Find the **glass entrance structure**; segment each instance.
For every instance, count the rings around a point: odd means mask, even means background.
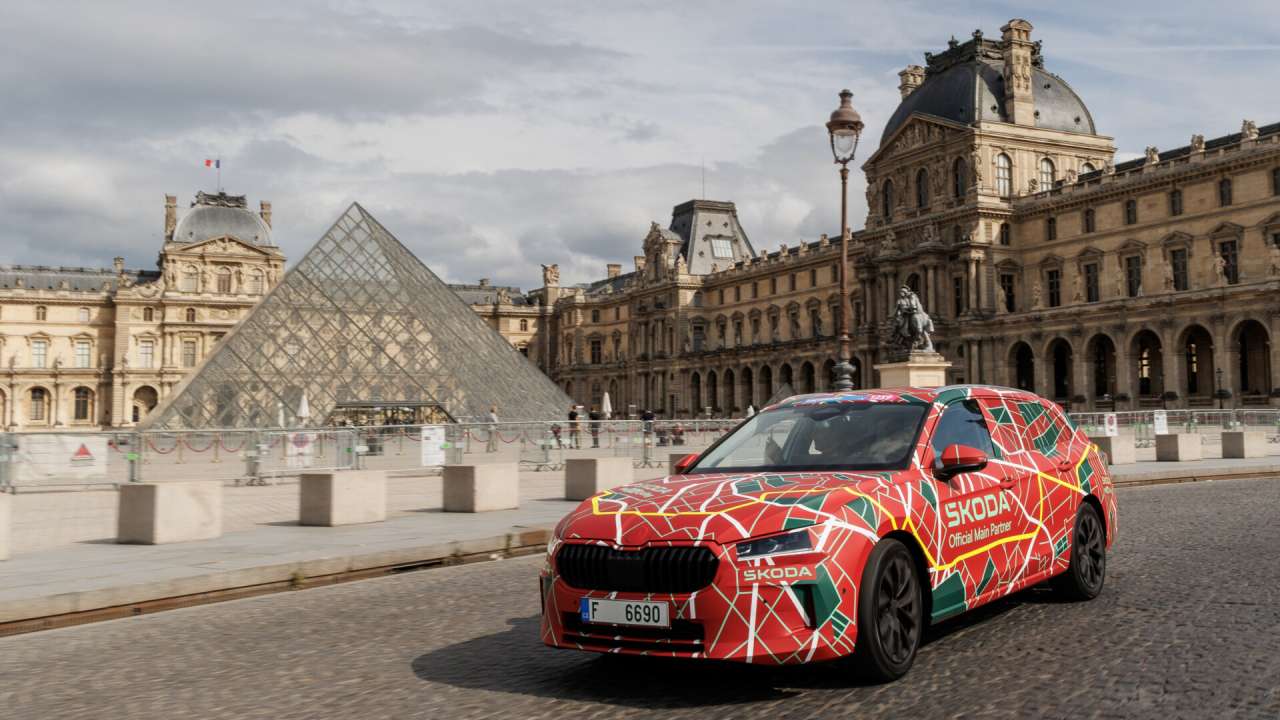
[[[316,427],[331,424],[352,424],[358,418],[426,416],[457,421],[483,420],[493,405],[503,421],[555,419],[572,400],[471,309],[452,290],[358,204],[353,204],[271,291],[219,344],[142,426],[154,429]]]

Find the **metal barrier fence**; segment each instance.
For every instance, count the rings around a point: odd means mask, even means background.
[[[1200,435],[1202,444],[1215,444],[1221,441],[1221,432],[1225,430],[1248,430],[1265,432],[1268,442],[1280,442],[1280,410],[1264,409],[1228,409],[1216,410],[1171,409],[1163,411],[1154,410],[1115,412],[1119,432],[1133,437],[1136,447],[1154,447],[1156,412],[1165,412],[1168,431],[1172,433],[1191,433]],[[1070,413],[1071,420],[1091,434],[1102,434],[1106,416],[1113,413],[1089,412]]]
[[[629,456],[636,467],[665,466],[668,453],[703,450],[738,424],[738,420],[642,421],[580,421],[574,425],[567,422],[478,423],[281,430],[217,430],[199,431],[0,433],[0,489],[84,487],[182,479],[218,480],[230,484],[266,484],[312,470],[364,468],[417,473],[437,472],[445,465],[490,461],[516,461],[525,470],[560,470],[570,457]]]

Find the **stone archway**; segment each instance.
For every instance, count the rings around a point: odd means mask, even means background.
[[[754,395],[754,376],[751,367],[745,367],[741,369],[739,378],[740,388],[740,406],[744,411],[749,407],[755,409],[757,405]]]
[[[1164,390],[1163,361],[1163,348],[1159,336],[1151,330],[1143,330],[1135,334],[1131,342],[1131,372],[1135,380],[1133,384],[1136,396],[1151,399],[1158,399]]]
[[[1182,352],[1183,366],[1182,390],[1189,405],[1208,405],[1213,399],[1215,376],[1214,343],[1212,335],[1204,326],[1196,324],[1188,327],[1182,332],[1178,348]]]
[[[779,379],[780,385],[789,386],[794,390],[794,376],[792,366],[788,363],[784,363],[780,366],[779,373]]]
[[[1099,332],[1087,342],[1085,351],[1086,355],[1085,360],[1088,364],[1088,387],[1095,401],[1109,397],[1114,397],[1117,391],[1117,382],[1116,351],[1114,343],[1108,335]]]
[[[816,373],[814,365],[806,360],[801,367],[801,387],[800,392],[805,393],[812,393],[816,392]]]
[[[767,404],[774,393],[772,368],[768,365],[764,365],[760,369],[758,376],[760,403]]]
[[[1236,364],[1234,389],[1242,399],[1246,396],[1268,396],[1271,390],[1270,345],[1269,334],[1263,325],[1256,320],[1248,319],[1239,324],[1234,331],[1231,346]]]
[[[717,378],[717,374],[715,370],[711,370],[707,372],[706,382],[707,386],[706,405],[710,406],[713,412],[717,412],[720,406],[719,401],[719,395]]]
[[[732,416],[735,412],[737,407],[735,394],[736,390],[735,375],[733,370],[725,370],[723,374],[723,401],[722,406],[724,411]]]
[[[1067,402],[1073,397],[1073,350],[1069,342],[1063,338],[1056,338],[1047,345],[1046,359],[1049,372],[1047,389],[1049,396],[1058,401]]]
[[[144,385],[134,390],[132,397],[130,418],[133,423],[139,422],[147,417],[154,409],[158,402],[158,393],[153,387]]]
[[[699,372],[695,371],[690,374],[690,412],[692,417],[698,417],[702,412],[702,389],[701,376]]]
[[[1020,341],[1016,343],[1010,348],[1008,358],[1009,377],[1008,382],[1011,387],[1034,392],[1035,388],[1034,363],[1034,354],[1028,343]]]

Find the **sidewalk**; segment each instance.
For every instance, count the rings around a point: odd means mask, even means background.
[[[521,508],[516,510],[476,514],[443,513],[439,509],[439,479],[411,479],[422,494],[434,493],[435,499],[414,509],[400,508],[384,523],[333,528],[298,526],[292,518],[269,521],[230,521],[226,535],[216,540],[155,546],[121,545],[102,539],[77,542],[35,552],[23,552],[0,564],[0,624],[133,604],[376,569],[446,562],[455,557],[506,553],[511,550],[535,550],[546,542],[548,530],[577,504],[560,498],[563,473],[526,473],[522,475]],[[1146,462],[1112,468],[1117,484],[1130,485],[1237,477],[1280,477],[1280,457],[1243,460],[1215,459],[1181,463]],[[275,503],[263,503],[269,516],[285,512],[283,485]],[[233,488],[248,498],[269,488]],[[663,476],[662,470],[636,473],[637,479]]]

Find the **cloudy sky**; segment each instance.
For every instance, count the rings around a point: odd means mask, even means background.
[[[8,0],[0,20],[0,263],[107,266],[118,253],[133,267],[153,267],[162,236],[163,194],[174,193],[185,208],[196,190],[216,187],[203,158],[222,157],[225,190],[274,202],[276,240],[292,259],[299,256],[350,201],[357,199],[446,280],[538,285],[538,263],[560,263],[564,283],[601,277],[606,262],[630,262],[651,220],[667,223],[672,205],[697,196],[707,197],[734,201],[757,248],[814,237],[838,226],[838,182],[821,125],[846,86],[868,125],[860,160],[868,156],[898,99],[896,71],[980,27],[991,38],[1010,17],[1026,16],[1043,42],[1048,69],[1066,78],[1088,103],[1100,132],[1111,135],[1126,158],[1148,146],[1182,146],[1194,131],[1210,137],[1238,130],[1242,118],[1280,122],[1280,13],[1270,1],[1238,0],[1219,6],[1158,2],[1040,4],[903,2],[664,2],[431,0],[398,2],[72,2]],[[855,173],[850,193],[854,228],[865,214],[861,173]]]

